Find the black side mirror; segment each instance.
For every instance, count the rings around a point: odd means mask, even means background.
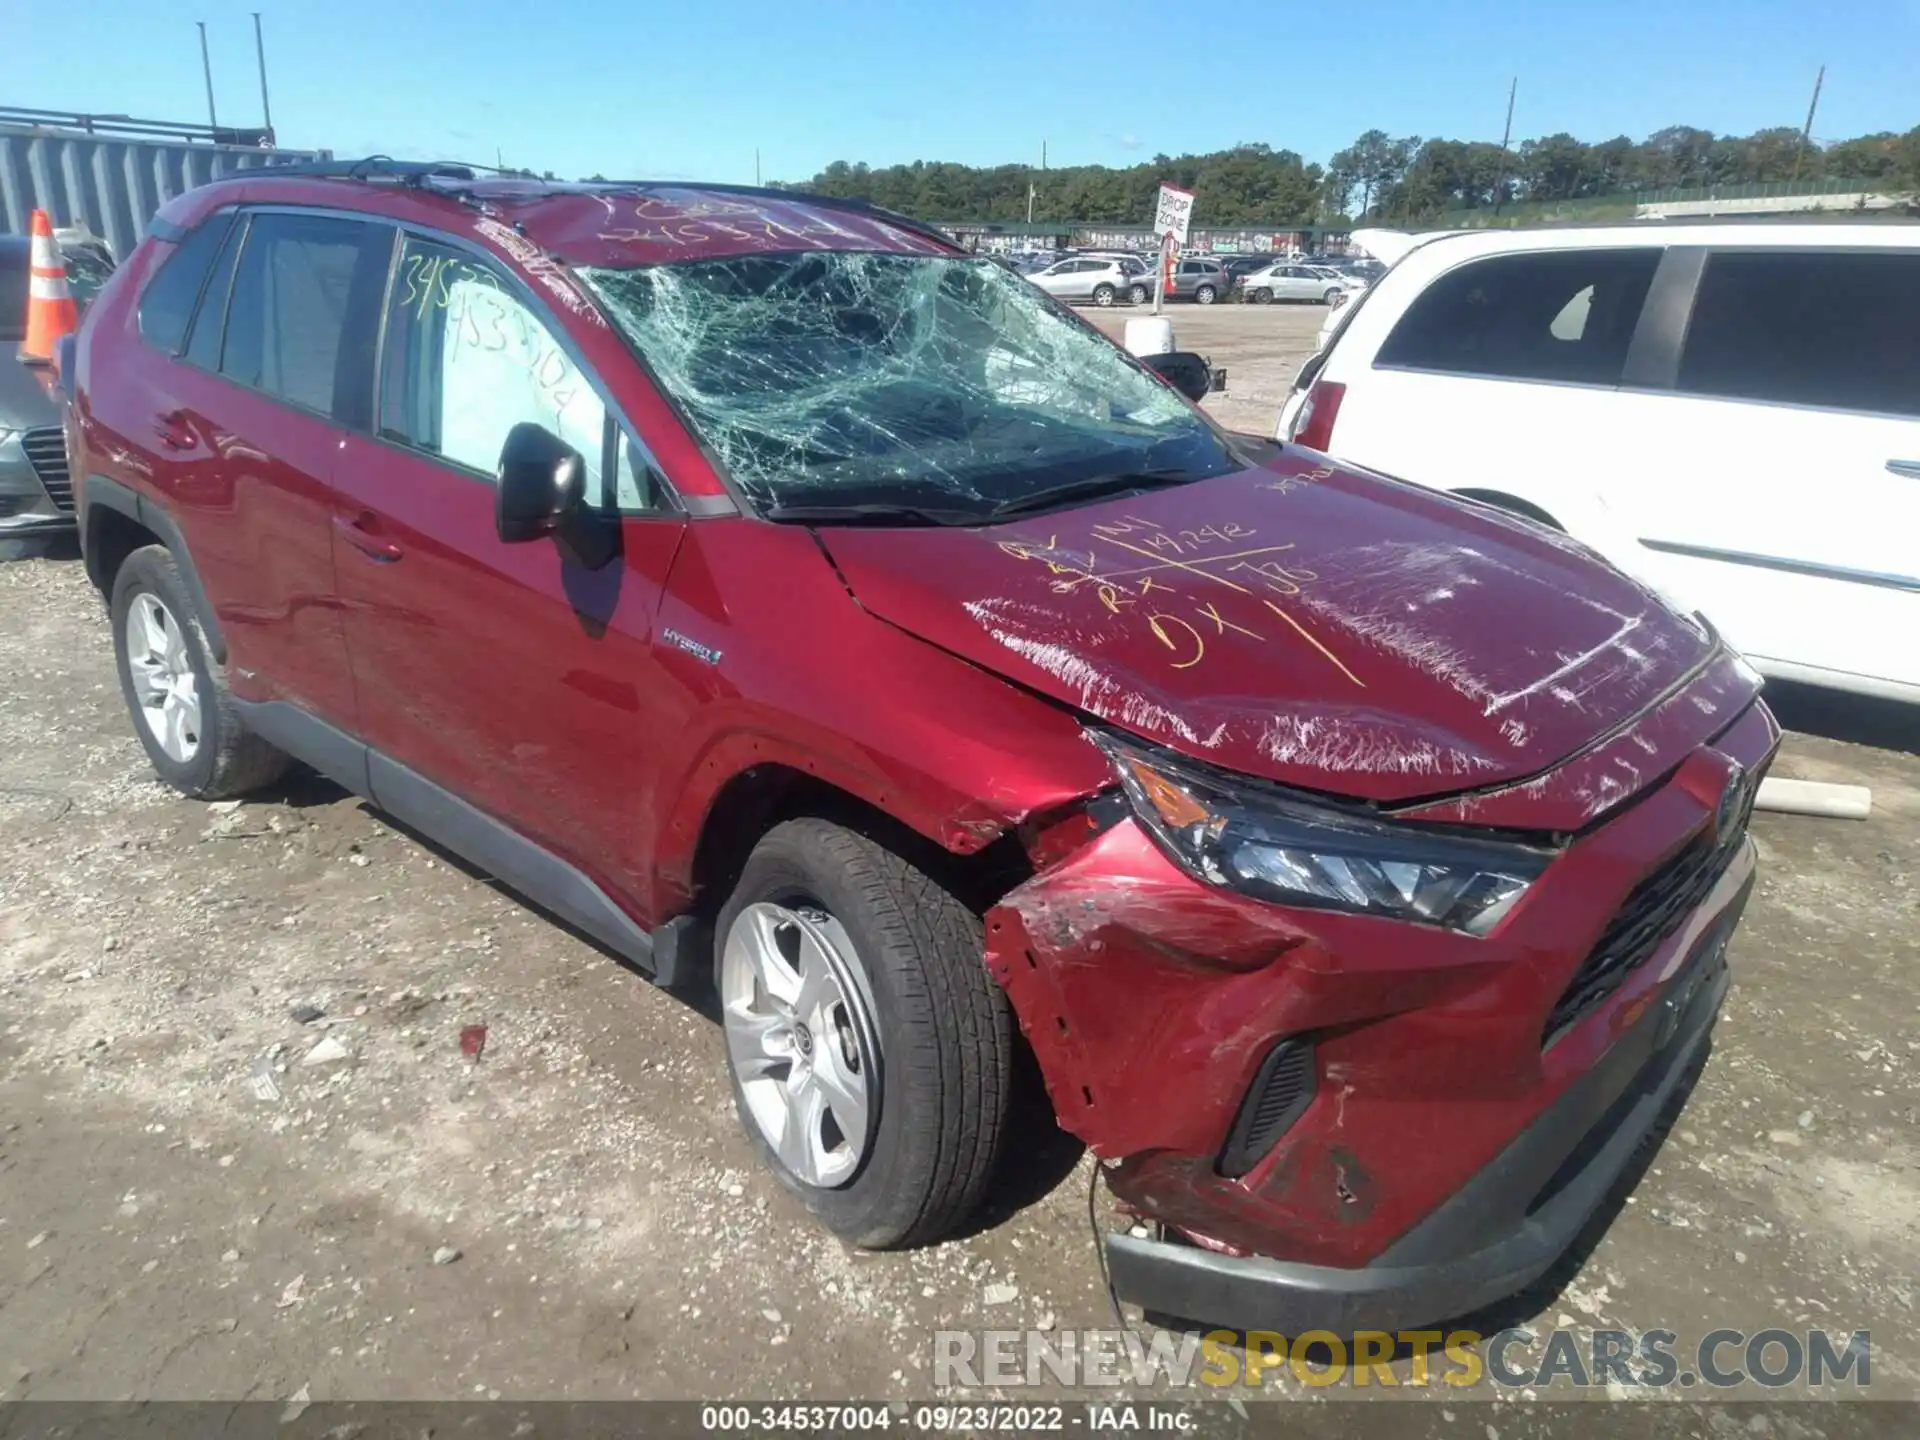
[[[1156,372],[1176,390],[1191,401],[1198,402],[1208,394],[1212,387],[1212,371],[1206,360],[1196,353],[1176,351],[1141,357],[1141,363]]]
[[[557,532],[571,511],[578,507],[583,497],[587,465],[580,453],[544,427],[530,422],[521,422],[511,428],[502,447],[498,468],[495,530],[504,544],[531,541]]]

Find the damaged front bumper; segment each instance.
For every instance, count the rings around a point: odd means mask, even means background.
[[[1592,1214],[1698,1053],[1726,985],[1720,954],[1739,917],[1755,865],[1741,814],[1728,814],[1729,785],[1764,772],[1780,732],[1757,704],[1655,786],[1570,841],[1510,915],[1485,938],[1379,917],[1269,904],[1192,879],[1130,817],[1109,825],[1049,864],[987,915],[987,964],[1010,996],[1063,1126],[1108,1161],[1108,1187],[1130,1211],[1160,1224],[1170,1240],[1112,1242],[1112,1272],[1121,1297],[1185,1319],[1281,1329],[1394,1326],[1448,1318],[1518,1288],[1550,1266]],[[1310,1053],[1311,1084],[1275,1091],[1273,1056],[1285,1046]],[[1589,991],[1593,961],[1621,954],[1620,926],[1651,907],[1606,986]],[[1245,1116],[1271,1096],[1259,1145],[1247,1148]],[[1567,995],[1593,995],[1566,1019]]]
[[[1730,982],[1724,952],[1754,882],[1750,866],[1745,881],[1663,994],[1591,1070],[1570,1087],[1469,1183],[1367,1265],[1349,1268],[1226,1255],[1180,1243],[1115,1235],[1107,1241],[1111,1279],[1119,1297],[1156,1313],[1292,1335],[1308,1329],[1399,1331],[1466,1314],[1518,1291],[1547,1271],[1576,1239],[1705,1058],[1710,1032]]]

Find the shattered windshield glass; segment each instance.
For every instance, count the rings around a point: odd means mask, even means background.
[[[1058,312],[1031,284],[1001,267],[972,258],[856,252],[807,252],[580,272],[607,312],[742,491],[764,507],[910,503],[975,516],[1039,493],[1108,477],[1195,479],[1240,468],[1220,436],[1180,398],[1094,332]]]

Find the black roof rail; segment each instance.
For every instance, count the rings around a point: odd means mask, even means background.
[[[368,180],[395,180],[418,186],[429,180],[473,181],[478,178],[475,167],[461,163],[441,161],[399,161],[383,155],[374,155],[355,160],[339,159],[270,166],[263,172],[273,177],[334,178]],[[259,178],[260,171],[242,172],[249,178]]]

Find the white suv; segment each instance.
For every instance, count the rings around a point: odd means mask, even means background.
[[[1687,608],[1701,611],[1766,674],[1920,702],[1920,226],[1882,222],[1611,227],[1446,234],[1420,243],[1342,311],[1330,340],[1302,369],[1281,415],[1278,436],[1411,482],[1492,504],[1566,531]]]
[[[1063,300],[1090,301],[1095,305],[1108,306],[1128,297],[1140,277],[1150,273],[1144,262],[1132,257],[1075,256],[1060,261],[1025,278],[1055,298]]]

